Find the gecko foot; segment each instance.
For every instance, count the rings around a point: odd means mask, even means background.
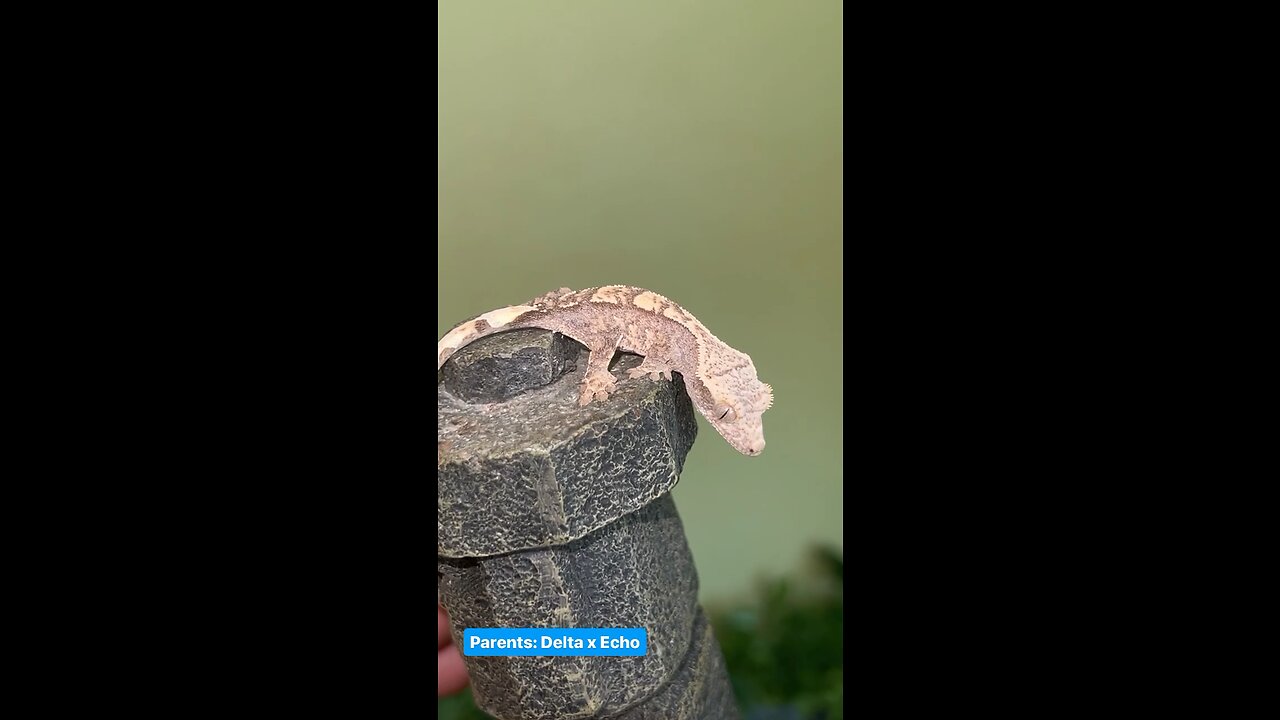
[[[580,388],[579,406],[585,407],[595,400],[605,401],[618,381],[607,371],[597,373],[588,375],[582,382]]]
[[[668,367],[655,362],[651,362],[646,358],[638,367],[627,370],[628,374],[631,379],[635,379],[647,375],[651,380],[658,381],[664,378],[669,381],[672,380],[672,370]]]

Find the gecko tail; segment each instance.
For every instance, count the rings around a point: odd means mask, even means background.
[[[451,330],[438,341],[437,349],[438,357],[437,370],[455,353],[463,347],[481,338],[509,328],[512,323],[527,312],[537,309],[532,306],[520,305],[492,311],[474,319],[462,323]]]

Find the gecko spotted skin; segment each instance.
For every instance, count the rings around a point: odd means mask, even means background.
[[[758,456],[765,447],[761,415],[773,404],[772,388],[760,381],[751,358],[719,340],[687,311],[669,299],[645,289],[620,284],[573,291],[563,287],[527,303],[494,310],[457,326],[438,341],[438,369],[460,348],[486,335],[521,328],[539,328],[566,335],[590,349],[586,372],[579,391],[579,404],[585,406],[594,400],[605,401],[617,382],[607,369],[617,350],[643,355],[642,365],[628,371],[632,379],[647,375],[651,380],[672,380],[672,371],[681,373],[694,406],[733,447],[745,455]]]

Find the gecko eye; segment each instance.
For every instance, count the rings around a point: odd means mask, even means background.
[[[722,421],[733,422],[737,417],[736,411],[732,406],[725,404],[718,404],[715,410],[715,414],[718,419]]]

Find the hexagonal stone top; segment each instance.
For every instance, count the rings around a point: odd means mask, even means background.
[[[578,386],[586,366],[586,347],[545,330],[528,329],[488,336],[457,352],[438,373],[438,554],[443,557],[480,557],[571,542],[653,501],[674,487],[698,431],[693,409],[679,374],[674,381],[629,380],[624,371],[639,364],[638,356],[621,355],[612,369],[619,382],[609,400],[578,407]]]

